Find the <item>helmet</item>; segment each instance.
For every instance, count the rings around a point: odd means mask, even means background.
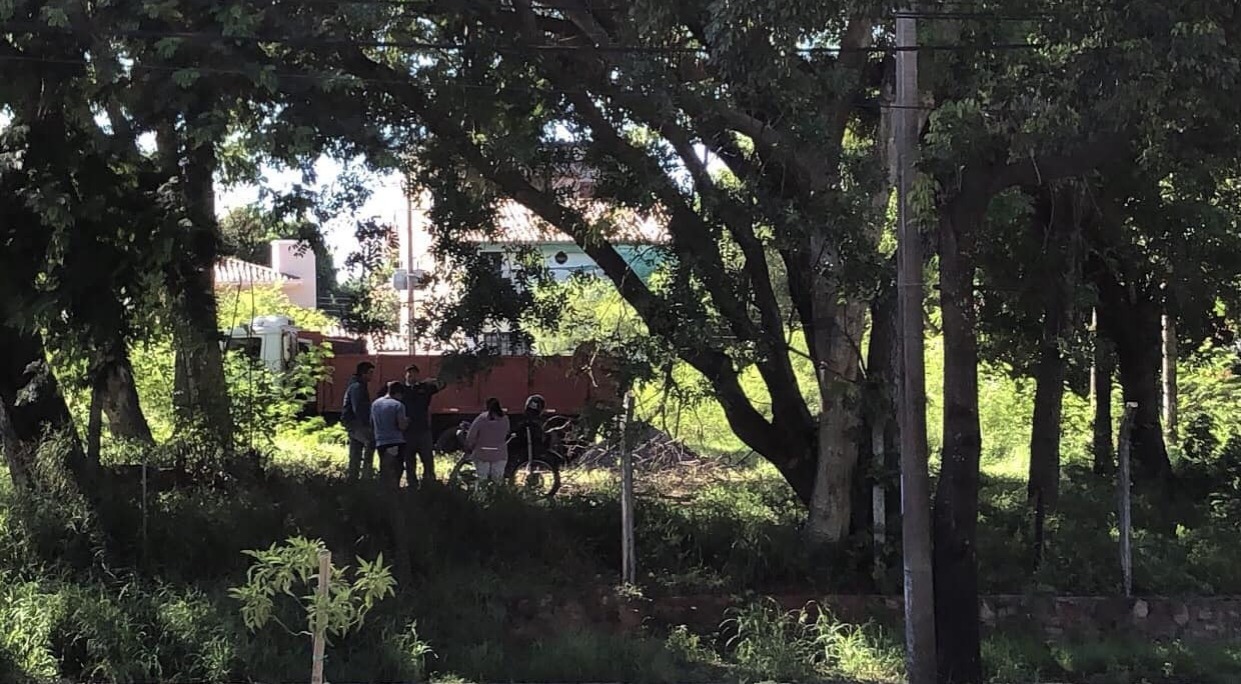
[[[546,404],[544,397],[538,394],[534,394],[527,398],[525,404],[525,411],[531,413],[542,414]]]

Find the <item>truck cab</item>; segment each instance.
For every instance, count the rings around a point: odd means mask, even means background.
[[[274,372],[282,372],[288,369],[298,354],[310,346],[310,340],[300,340],[301,332],[287,316],[260,316],[252,320],[250,324],[238,326],[227,333],[221,344],[223,351],[240,350],[252,359],[260,362]]]

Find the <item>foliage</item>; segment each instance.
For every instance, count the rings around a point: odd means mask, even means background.
[[[107,505],[96,512],[58,488],[25,495],[0,482],[0,625],[0,663],[27,679],[38,673],[69,679],[189,681],[284,678],[306,667],[306,639],[276,628],[250,632],[227,589],[248,571],[242,549],[267,548],[290,554],[289,536],[314,535],[349,556],[387,556],[385,513],[370,485],[343,482],[343,446],[325,447],[323,464],[296,453],[279,457],[260,482],[205,481],[175,488],[160,474],[179,457],[171,445],[142,455],[108,449],[108,467],[148,459],[147,544],[142,544],[141,490],[135,469],[109,479]],[[396,587],[396,595],[375,604],[358,629],[333,639],[328,679],[408,680],[459,674],[472,681],[597,679],[607,674],[632,681],[752,681],[768,679],[899,681],[899,645],[878,627],[846,625],[812,610],[789,612],[761,603],[741,608],[718,634],[649,627],[637,636],[617,636],[570,606],[592,606],[596,589],[610,592],[619,560],[619,508],[614,484],[589,485],[542,504],[499,495],[484,506],[451,489],[418,494],[409,501],[416,566],[426,571],[418,587]],[[765,465],[708,471],[689,478],[676,471],[640,474],[639,547],[642,595],[786,591],[791,587],[828,593],[850,590],[851,576],[805,557],[796,527],[799,505],[777,474]],[[1028,523],[1021,480],[986,480],[979,551],[985,592],[1110,593],[1119,585],[1110,520],[1113,484],[1069,468],[1060,513],[1049,522],[1050,542],[1037,575],[1026,558]],[[1153,677],[1170,661],[1176,674],[1228,681],[1236,666],[1206,647],[1172,647],[1146,658],[1140,645],[1025,642],[1003,635],[986,648],[996,681],[1083,680],[1086,676]],[[1236,592],[1236,518],[1203,498],[1201,523],[1170,538],[1139,529],[1135,551],[1138,587],[1151,593]],[[293,572],[289,593],[270,594],[272,617],[300,632],[310,591]],[[1141,524],[1160,511],[1138,496],[1136,518]],[[547,595],[568,608],[529,612]],[[1195,665],[1185,653],[1208,659],[1217,670]],[[298,559],[313,556],[319,546],[308,541]],[[1217,477],[1220,493],[1233,487]]]
[[[218,287],[216,295],[219,326],[222,331],[229,331],[239,326],[248,326],[254,318],[262,316],[286,316],[301,330],[316,332],[325,332],[337,323],[320,309],[307,309],[293,304],[277,285],[251,285],[226,289]]]
[[[245,440],[247,446],[255,448],[255,440],[262,440],[265,446],[271,446],[280,433],[297,429],[300,418],[315,400],[319,383],[330,377],[330,367],[326,364],[331,351],[319,345],[313,345],[308,349],[302,350],[289,368],[282,372],[271,371],[262,361],[251,358],[242,351],[233,351],[225,355],[225,369],[237,424],[236,436],[238,440]]]
[[[397,238],[393,227],[373,220],[357,222],[355,234],[359,244],[359,250],[348,257],[345,266],[352,275],[341,286],[341,292],[349,302],[349,308],[342,316],[342,323],[346,330],[361,335],[375,335],[395,330],[399,327],[399,304],[390,283],[395,267]]]
[[[1210,450],[1208,442],[1222,443],[1235,434],[1235,412],[1241,404],[1241,378],[1237,375],[1241,362],[1236,349],[1209,344],[1196,353],[1183,360],[1178,371],[1178,385],[1182,419],[1187,427],[1186,438],[1200,440],[1199,444],[1186,444],[1186,453],[1200,453]]]
[[[294,599],[304,607],[307,629],[298,633],[311,637],[326,636],[339,637],[360,626],[377,602],[395,593],[395,581],[380,554],[372,563],[359,558],[352,584],[346,579],[347,567],[331,566],[329,579],[320,575],[320,559],[328,551],[322,542],[297,537],[289,539],[282,547],[274,544],[267,550],[246,551],[256,561],[247,574],[247,584],[229,590],[230,595],[241,603],[241,615],[247,628],[257,631],[273,620],[280,621],[274,616],[275,600],[280,594]],[[327,592],[316,591],[315,585],[327,581]],[[302,589],[313,592],[308,597],[299,596],[293,592]]]
[[[255,204],[234,208],[219,221],[223,253],[246,261],[270,266],[270,242],[279,239],[296,239],[301,241],[300,248],[309,250],[315,257],[317,293],[319,300],[329,299],[337,290],[336,271],[333,256],[326,243],[322,225],[299,212],[294,212],[295,202],[277,202],[273,208]]]
[[[795,611],[785,611],[772,601],[766,601],[734,609],[731,616],[721,625],[721,631],[730,635],[724,650],[740,669],[754,677],[786,681],[814,680],[819,676],[839,677],[868,682],[897,682],[903,679],[903,658],[898,642],[892,641],[872,625],[850,625],[839,622],[821,606],[811,604]]]

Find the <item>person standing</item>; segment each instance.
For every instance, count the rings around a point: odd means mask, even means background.
[[[444,388],[444,384],[434,377],[419,380],[420,367],[412,364],[406,367],[404,376],[405,386],[402,400],[405,406],[408,425],[405,436],[406,450],[405,464],[408,486],[415,486],[417,481],[415,471],[416,459],[422,461],[424,486],[435,482],[433,443],[430,418],[430,406],[433,396]]]
[[[399,487],[403,464],[407,455],[405,435],[408,424],[405,405],[401,402],[405,387],[399,380],[387,383],[385,395],[374,402],[371,408],[372,429],[380,461],[380,476],[385,486]]]
[[[508,457],[507,444],[511,429],[510,421],[497,398],[489,398],[486,403],[487,410],[476,418],[472,423],[466,438],[466,452],[474,463],[479,479],[479,487],[488,482],[500,482],[504,478]]]
[[[341,415],[341,422],[348,434],[349,446],[348,479],[357,480],[364,464],[365,477],[369,477],[374,469],[375,444],[371,418],[371,398],[368,386],[374,374],[375,367],[373,363],[364,361],[357,365],[356,372],[346,390]]]

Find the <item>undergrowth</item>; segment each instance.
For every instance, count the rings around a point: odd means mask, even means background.
[[[146,502],[134,451],[111,447],[98,485],[105,494],[90,506],[58,473],[55,444],[44,450],[39,489],[19,492],[0,482],[0,681],[282,681],[305,676],[311,665],[305,637],[271,627],[249,633],[226,589],[244,582],[247,549],[261,549],[296,535],[322,539],[338,558],[390,556],[393,544],[387,511],[372,482],[344,482],[338,436],[325,429],[285,438],[285,453],[255,456],[264,471],[253,477],[230,476],[207,463],[213,456],[176,443],[140,454],[147,467]],[[332,644],[326,666],[328,680],[422,681],[428,678],[503,681],[901,681],[903,662],[898,635],[877,625],[845,625],[813,604],[791,612],[762,601],[737,607],[715,631],[649,624],[625,634],[591,611],[617,584],[620,516],[613,478],[583,479],[600,483],[544,503],[504,494],[482,503],[446,486],[406,495],[413,576],[369,616],[359,631]],[[805,553],[799,530],[801,507],[771,468],[757,467],[665,485],[659,473],[643,473],[637,520],[641,593],[656,600],[668,593],[836,592],[866,586],[852,561],[824,562]],[[1117,581],[1111,484],[1069,466],[1058,513],[1049,520],[1050,540],[1039,571],[1030,570],[1024,486],[1014,480],[984,478],[979,552],[983,592],[1116,593]],[[1237,681],[1241,660],[1235,649],[1169,644],[1057,644],[996,634],[985,645],[990,678],[995,682]],[[1223,493],[1203,490],[1179,516],[1184,522],[1173,536],[1142,529],[1136,536],[1135,563],[1140,591],[1151,593],[1239,592],[1236,505]],[[1207,487],[1225,476],[1186,477],[1189,485]],[[1139,496],[1139,523],[1158,513]],[[196,476],[177,475],[178,463]]]

